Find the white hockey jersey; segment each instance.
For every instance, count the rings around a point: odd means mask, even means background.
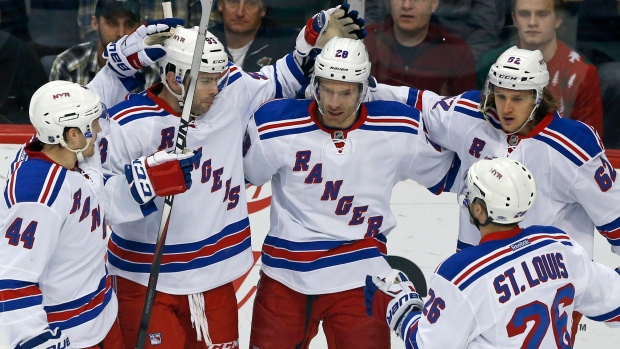
[[[96,345],[105,337],[117,315],[117,302],[105,267],[106,235],[106,224],[138,219],[149,213],[148,207],[140,207],[132,200],[125,176],[111,177],[105,185],[98,153],[82,162],[76,170],[70,171],[54,163],[41,152],[29,151],[26,146],[19,151],[10,167],[0,206],[0,230],[6,238],[0,245],[0,347],[14,348],[20,341],[39,334],[46,328],[59,328],[68,335],[72,347],[80,348]],[[121,102],[128,92],[121,81],[106,65],[86,87],[98,95],[107,107]]]
[[[402,323],[401,333],[407,349],[516,348],[571,348],[572,311],[578,311],[593,320],[603,322],[613,327],[620,325],[620,275],[608,267],[592,262],[586,252],[562,231],[554,227],[532,226],[523,230],[517,227],[509,231],[492,233],[484,237],[479,245],[456,253],[441,264],[431,278],[429,284],[429,292],[422,312],[411,312]]]
[[[30,145],[19,151],[11,166],[0,206],[0,230],[4,238],[0,245],[0,333],[4,336],[0,343],[12,348],[22,340],[41,333],[46,327],[54,328],[59,327],[69,338],[73,347],[78,348],[96,345],[105,337],[116,317],[117,303],[105,266],[106,243],[107,239],[106,222],[117,222],[142,217],[141,209],[131,198],[126,179],[121,176],[111,177],[104,187],[102,171],[88,167],[68,170],[55,163],[41,152],[31,150]],[[110,206],[110,200],[114,200],[116,209],[113,215],[105,208]],[[98,156],[93,164],[100,168]]]
[[[537,183],[538,195],[536,202],[521,224],[525,227],[536,224],[555,226],[566,232],[592,256],[594,227],[608,240],[614,253],[620,254],[620,185],[615,184],[616,172],[605,155],[601,140],[592,128],[578,121],[563,118],[557,113],[550,114],[525,137],[516,135],[508,136],[502,131],[498,118],[494,110],[488,110],[488,122],[478,110],[480,99],[480,91],[470,91],[455,97],[441,97],[431,92],[379,84],[370,93],[374,99],[393,99],[402,101],[421,110],[425,128],[431,140],[441,146],[456,152],[461,162],[459,167],[455,165],[450,176],[456,183],[447,190],[459,193],[464,184],[463,178],[470,166],[479,159],[501,157],[513,158],[527,166],[534,175]],[[478,244],[479,233],[475,227],[469,223],[469,215],[466,207],[461,206],[458,249]]]
[[[202,148],[202,157],[199,168],[192,172],[192,187],[185,193],[175,196],[170,218],[157,289],[162,292],[181,295],[202,292],[230,282],[247,272],[253,263],[242,161],[242,142],[249,118],[260,105],[269,99],[293,96],[306,80],[290,54],[270,66],[264,67],[260,73],[246,73],[231,62],[228,84],[216,97],[209,111],[191,122],[186,139],[186,148],[193,150]],[[181,116],[174,112],[167,103],[157,96],[158,89],[165,88],[160,84],[110,109],[113,119],[110,134],[106,137],[102,160],[104,169],[114,173],[123,173],[123,166],[129,160],[142,156],[147,156],[159,150],[173,150]],[[147,285],[160,223],[163,198],[156,198],[156,203],[160,211],[142,220],[125,224],[113,225],[108,257],[110,272],[143,285]]]
[[[386,237],[396,224],[396,220],[390,209],[390,200],[393,188],[401,180],[412,179],[438,193],[443,190],[446,172],[452,164],[454,153],[435,148],[417,133],[420,128],[419,111],[398,102],[373,102],[362,104],[358,120],[347,130],[326,129],[316,118],[316,103],[312,100],[276,100],[265,104],[256,112],[249,125],[244,150],[244,167],[247,179],[255,185],[261,185],[270,180],[272,190],[271,213],[271,225],[263,246],[262,257],[262,272],[296,291],[306,294],[324,294],[352,289],[364,285],[366,274],[386,276],[392,271],[386,260]]]

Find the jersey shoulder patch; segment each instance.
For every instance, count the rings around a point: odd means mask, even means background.
[[[600,139],[594,130],[589,126],[579,121],[563,118],[556,113],[551,123],[533,138],[543,142],[554,149],[577,166],[581,166],[602,152],[604,148]]]
[[[318,129],[318,126],[314,123],[309,114],[309,108],[313,100],[307,99],[300,100],[294,99],[276,99],[265,103],[255,112],[254,117],[258,132],[261,139],[267,139],[292,134],[307,132]]]
[[[37,159],[33,159],[12,164],[13,172],[9,174],[6,185],[4,195],[6,203],[9,208],[13,205],[22,202],[38,202],[51,207],[56,199],[61,189],[67,173],[66,169],[57,164],[51,163],[47,161]]]

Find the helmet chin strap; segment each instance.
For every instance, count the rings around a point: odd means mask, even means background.
[[[527,124],[528,122],[533,121],[534,117],[534,113],[538,107],[540,105],[536,104],[534,108],[532,110],[529,116],[525,122],[523,123],[519,129],[513,132],[509,133],[503,132],[507,135],[511,135],[519,133]]]
[[[77,160],[79,162],[83,162],[84,160],[83,151],[85,151],[89,146],[92,140],[92,138],[86,138],[87,144],[86,142],[86,146],[80,149],[73,149],[68,146],[64,140],[61,140],[61,145],[66,149],[76,154]]]

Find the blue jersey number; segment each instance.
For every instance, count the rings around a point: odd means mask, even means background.
[[[35,239],[35,234],[38,222],[34,221],[30,222],[23,232],[24,233],[20,233],[21,231],[23,219],[18,217],[13,222],[8,228],[5,234],[9,244],[14,246],[18,246],[20,241],[24,243],[22,248],[32,249]]]
[[[513,337],[525,333],[528,323],[533,322],[531,329],[524,339],[521,348],[539,348],[551,322],[553,331],[558,348],[564,349],[568,349],[572,347],[570,333],[567,327],[568,321],[568,314],[565,310],[560,313],[560,309],[571,305],[573,302],[575,291],[572,284],[568,284],[558,289],[551,308],[539,301],[535,301],[517,308],[506,328],[509,337]]]
[[[599,186],[602,192],[608,191],[612,186],[615,181],[616,177],[616,171],[613,167],[605,158],[601,157],[602,165],[596,171],[594,177],[595,180]]]

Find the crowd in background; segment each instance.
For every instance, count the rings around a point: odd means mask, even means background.
[[[620,48],[620,0],[365,0],[364,14],[368,36],[364,41],[369,51],[373,75],[380,82],[395,85],[404,85],[432,91],[442,95],[456,95],[468,90],[483,89],[489,68],[502,51],[515,44],[521,48],[541,50],[548,67],[551,80],[549,88],[559,102],[561,115],[587,123],[598,132],[607,148],[620,149]],[[105,63],[101,55],[108,43],[132,32],[142,22],[163,17],[161,1],[143,0],[0,0],[0,108],[0,123],[28,123],[28,105],[35,90],[49,80],[68,80],[86,85]],[[211,14],[210,29],[224,44],[230,59],[247,71],[256,71],[294,49],[296,34],[311,14],[338,4],[337,0],[302,1],[266,0],[215,0]],[[199,24],[201,8],[199,0],[173,0],[173,15],[185,19],[187,27]],[[154,67],[144,71],[145,82],[135,90],[140,91],[158,80],[158,75]]]

